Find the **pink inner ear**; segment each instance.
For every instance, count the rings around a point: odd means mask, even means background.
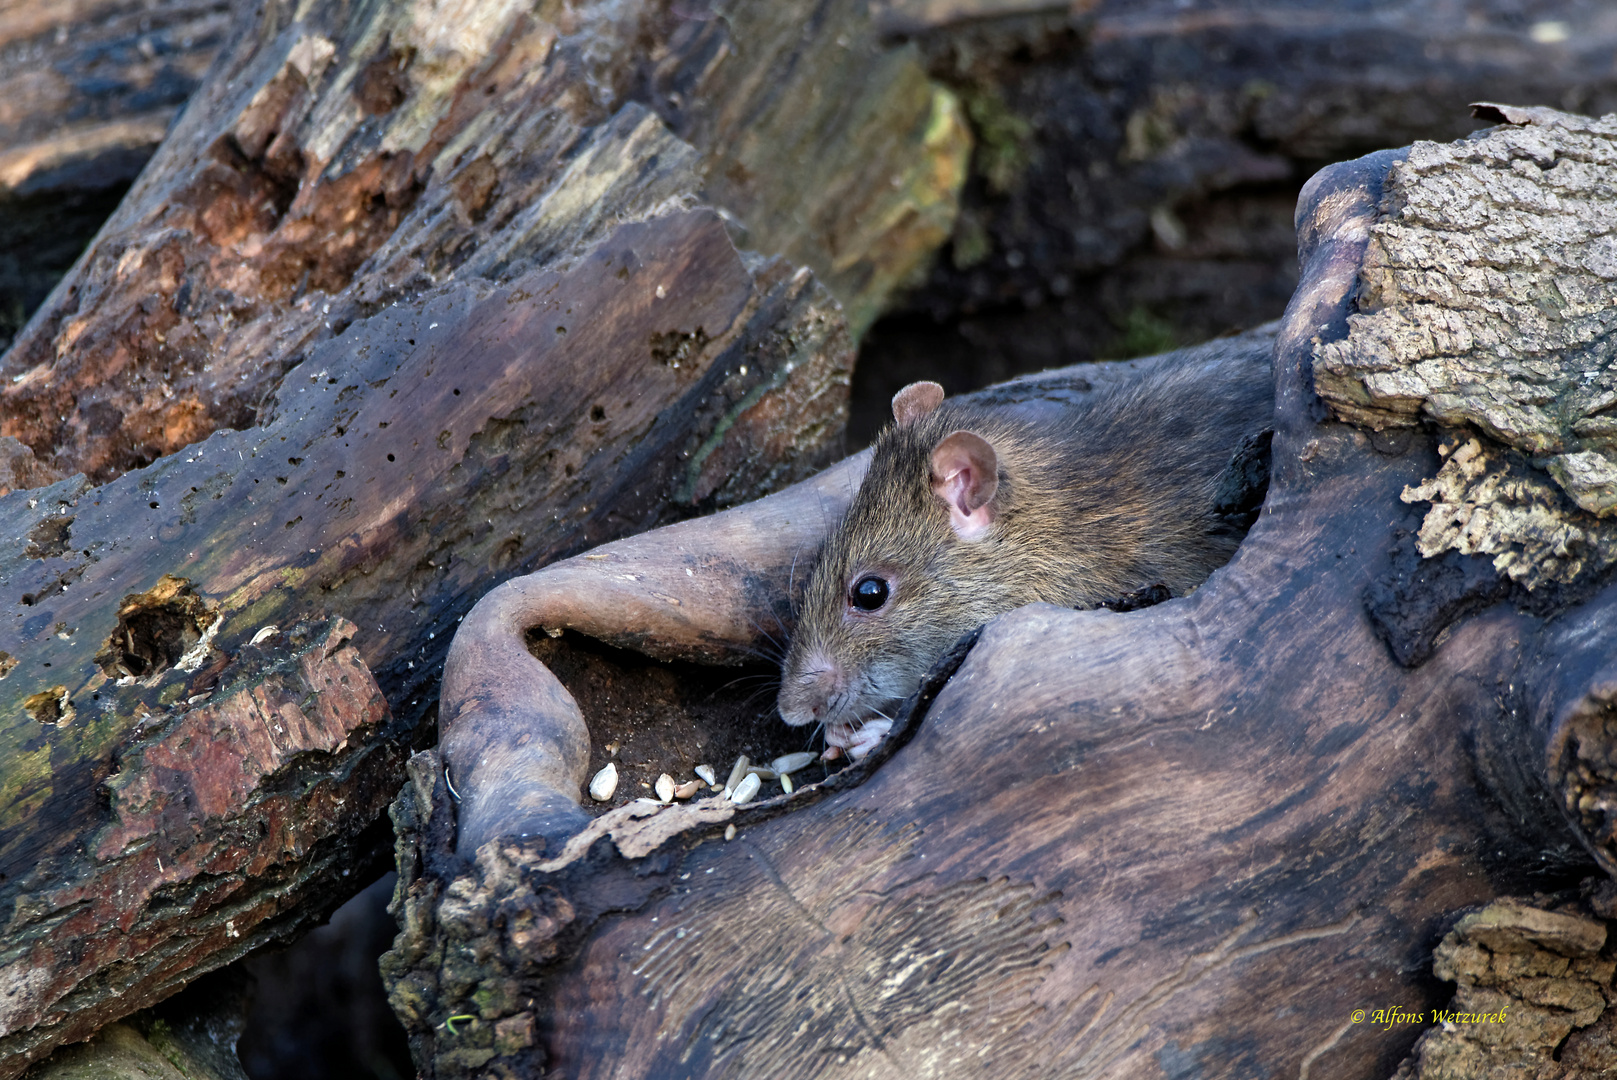
[[[998,486],[997,456],[991,444],[970,431],[957,431],[940,441],[932,453],[932,490],[949,505],[951,525],[962,538],[975,539],[983,534],[995,517],[993,502]]]

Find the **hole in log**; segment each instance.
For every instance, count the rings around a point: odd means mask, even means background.
[[[392,52],[376,59],[366,66],[354,85],[353,94],[360,107],[369,115],[374,116],[389,113],[406,99],[409,89],[408,80],[402,72],[414,50],[406,52]]]
[[[217,617],[194,592],[189,581],[166,575],[157,585],[145,593],[127,595],[119,606],[117,626],[96,659],[103,672],[114,679],[126,675],[144,678],[175,666],[198,643]]]
[[[61,684],[27,697],[24,701],[24,708],[34,720],[41,724],[53,726],[69,722],[72,718],[75,711],[68,697],[67,688]]]
[[[589,731],[591,750],[588,777],[612,761],[620,777],[612,800],[602,803],[584,795],[581,808],[593,815],[653,793],[659,775],[667,771],[680,785],[693,779],[696,764],[712,765],[722,786],[739,754],[746,754],[754,764],[766,764],[783,753],[824,748],[814,729],[785,726],[774,709],[780,669],[764,662],[739,668],[717,668],[679,662],[662,662],[566,630],[555,640],[539,629],[528,634],[528,650],[548,668],[575,698]],[[815,763],[792,775],[798,787],[818,781],[842,766]],[[761,798],[780,794],[782,789],[777,779],[764,782]],[[704,783],[700,797],[712,793]]]
[[[0,650],[0,680],[5,679],[18,665],[19,661],[10,653]]]
[[[491,571],[498,571],[516,563],[521,554],[523,537],[519,534],[506,538],[495,550],[491,555],[489,562]]]
[[[678,368],[703,349],[710,339],[701,326],[690,332],[671,331],[651,334],[649,344],[652,358],[659,363],[674,368]]]
[[[74,520],[72,516],[54,516],[42,520],[28,532],[29,547],[24,552],[25,557],[32,559],[41,559],[58,557],[64,554],[70,542],[70,528]]]

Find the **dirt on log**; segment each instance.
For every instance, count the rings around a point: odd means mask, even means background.
[[[1508,454],[1485,428],[1430,409],[1415,427],[1377,433],[1329,415],[1312,387],[1322,364],[1370,349],[1398,310],[1426,334],[1515,325],[1545,331],[1493,363],[1538,372],[1544,400],[1617,378],[1571,309],[1606,286],[1598,245],[1519,265],[1530,296],[1554,287],[1570,304],[1529,312],[1486,290],[1429,321],[1457,246],[1487,264],[1501,236],[1561,237],[1545,214],[1603,215],[1597,194],[1612,182],[1610,123],[1546,112],[1514,113],[1483,139],[1379,154],[1323,171],[1307,187],[1297,215],[1304,278],[1275,340],[1274,473],[1262,514],[1233,560],[1191,596],[1127,614],[1033,606],[997,619],[918,698],[889,761],[752,807],[714,798],[668,807],[635,803],[605,814],[557,849],[531,839],[490,839],[467,861],[455,853],[455,817],[437,753],[419,755],[399,805],[402,939],[384,966],[425,1076],[448,1077],[544,1067],[575,1076],[953,1076],[964,1066],[1016,1076],[1246,1076],[1254,1069],[1347,1077],[1386,1077],[1408,1056],[1421,1028],[1354,1023],[1354,1013],[1396,1003],[1420,1012],[1445,1003],[1427,950],[1467,907],[1617,869],[1606,818],[1617,589],[1606,566],[1569,542],[1554,576],[1513,575],[1514,558],[1417,547],[1428,489],[1457,433]],[[1559,487],[1558,522],[1597,536],[1605,523]],[[1480,519],[1510,509],[1517,487],[1499,485],[1471,501]],[[1487,200],[1434,201],[1446,174]],[[1587,1027],[1605,1008],[1586,994],[1572,1027]],[[1512,464],[1555,486],[1555,472],[1518,454]],[[1600,961],[1563,986],[1610,975]]]
[[[679,4],[533,11],[483,5],[448,24],[424,5],[244,5],[233,37],[118,212],[0,363],[9,486],[64,478],[0,498],[0,575],[14,614],[0,630],[0,921],[0,1077],[258,946],[306,927],[350,889],[341,874],[381,849],[377,815],[396,790],[406,753],[428,736],[438,672],[456,620],[499,578],[702,508],[749,500],[825,465],[844,418],[853,335],[947,236],[970,142],[952,95],[928,81],[911,51],[882,46],[856,4],[820,13],[850,29],[850,42],[802,41],[803,5],[773,5],[721,19]],[[243,690],[313,650],[340,662],[362,709],[324,717],[322,687]],[[218,741],[237,751],[196,755]]]

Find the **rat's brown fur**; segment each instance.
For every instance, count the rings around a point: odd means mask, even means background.
[[[1246,528],[1215,507],[1221,478],[1243,439],[1266,428],[1272,411],[1272,392],[1245,361],[1164,367],[1116,390],[1096,391],[1051,419],[1028,421],[1025,411],[949,400],[907,424],[887,428],[875,442],[869,471],[843,522],[829,538],[808,585],[785,665],[779,706],[788,723],[824,722],[832,745],[846,746],[864,721],[908,697],[934,662],[965,633],[1004,612],[1037,600],[1084,609],[1160,583],[1180,596],[1229,559]],[[941,440],[962,429],[985,438],[999,456],[995,519],[983,539],[962,541],[951,527],[949,507],[933,490],[932,451]],[[871,572],[889,581],[890,598],[878,612],[862,612],[849,603],[849,588]]]

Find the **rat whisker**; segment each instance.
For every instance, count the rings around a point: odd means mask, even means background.
[[[773,650],[767,651],[758,647],[733,646],[733,651],[752,660],[758,661],[761,665],[772,667],[778,667],[782,665],[783,654],[777,654]]]
[[[711,691],[704,700],[711,700],[718,695],[742,685],[747,684],[762,683],[766,689],[779,685],[779,675],[757,672],[750,672],[741,675],[727,682]]]

